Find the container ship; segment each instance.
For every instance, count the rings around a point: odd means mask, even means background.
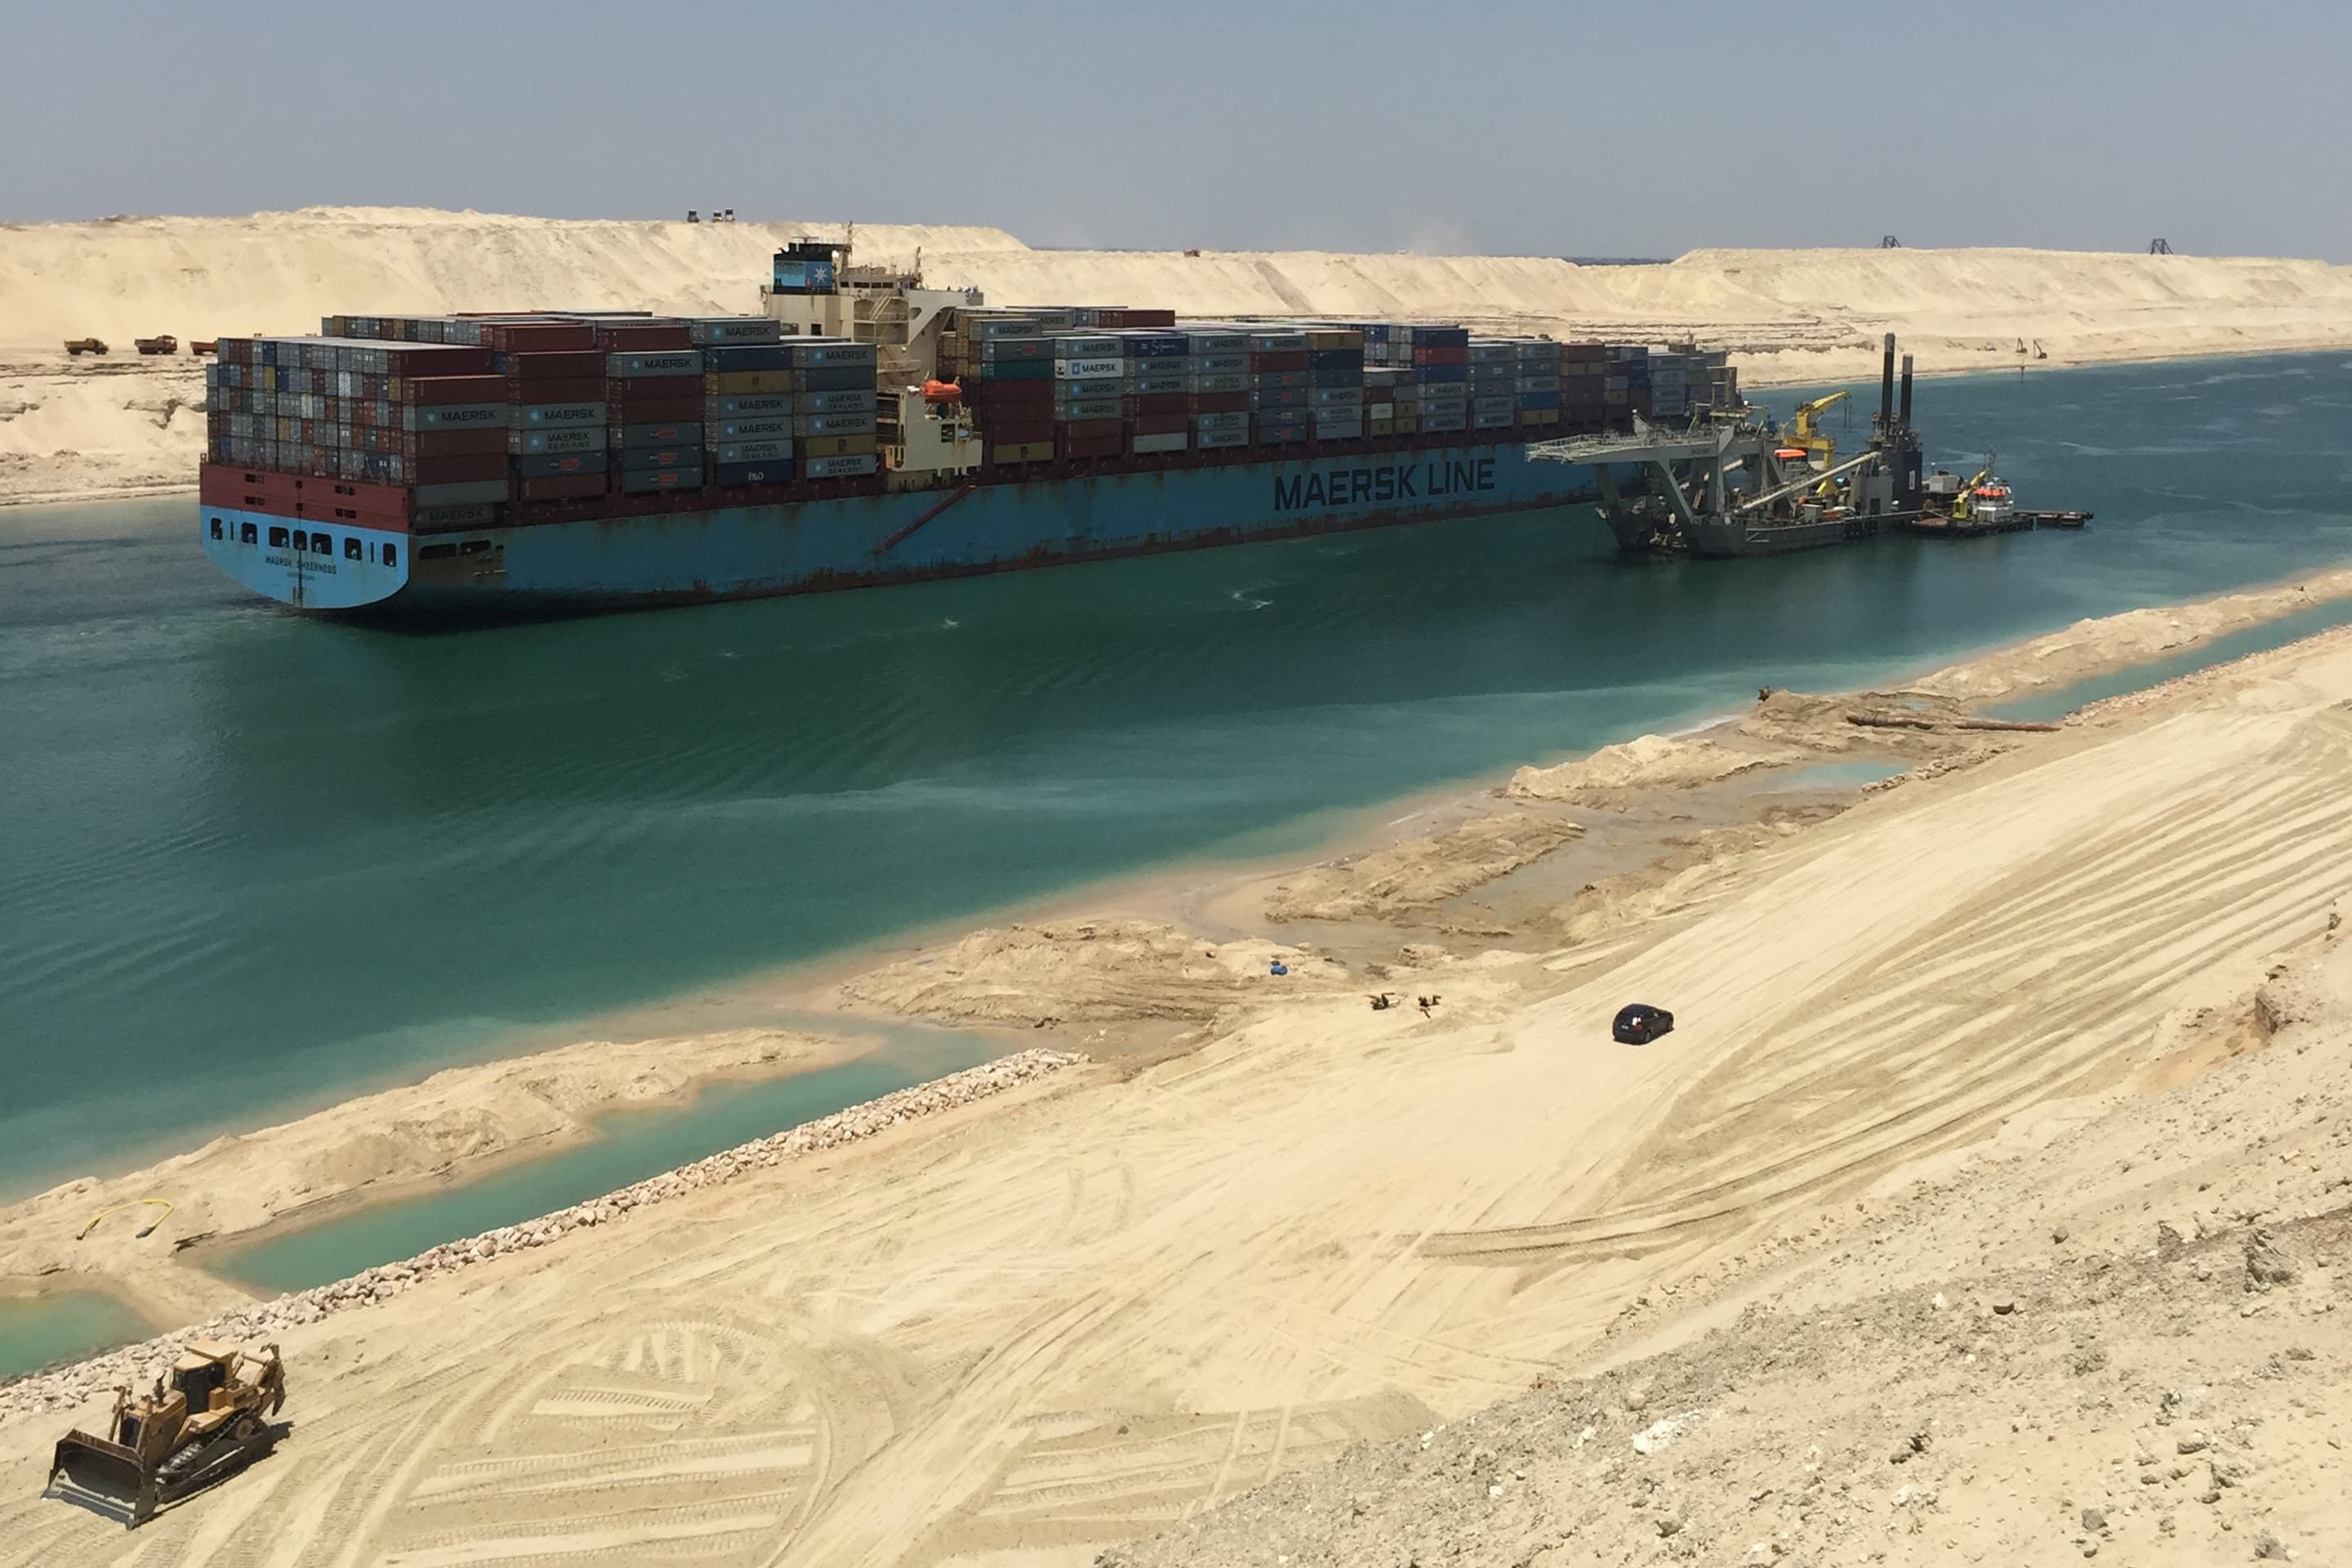
[[[224,572],[254,591],[306,610],[436,618],[646,607],[874,585],[1357,529],[1584,506],[1599,494],[1592,466],[1529,459],[1529,444],[1654,420],[1684,423],[1739,404],[1735,373],[1719,353],[1475,334],[1457,324],[1418,321],[1179,321],[1171,310],[1121,307],[989,308],[976,291],[926,289],[918,273],[850,266],[843,247],[805,240],[778,251],[760,314],[696,318],[600,310],[327,318],[318,337],[222,338],[208,374],[208,445],[199,485],[201,547]]]

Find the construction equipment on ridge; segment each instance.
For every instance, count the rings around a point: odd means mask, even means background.
[[[284,1366],[275,1343],[257,1354],[213,1342],[192,1340],[173,1366],[168,1385],[159,1377],[152,1394],[133,1399],[128,1388],[119,1388],[104,1437],[74,1429],[56,1444],[46,1498],[62,1500],[135,1529],[163,1507],[214,1484],[268,1451],[282,1433],[271,1421],[285,1401]]]

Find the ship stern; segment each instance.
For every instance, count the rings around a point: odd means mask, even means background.
[[[359,609],[391,598],[408,584],[412,550],[408,532],[355,521],[320,521],[210,504],[200,506],[196,523],[201,549],[215,566],[247,588],[298,608],[325,611]]]

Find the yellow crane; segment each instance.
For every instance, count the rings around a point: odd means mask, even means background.
[[[1819,427],[1818,417],[1822,412],[1851,396],[1851,391],[1842,390],[1800,405],[1794,413],[1791,429],[1788,435],[1788,444],[1805,449],[1809,461],[1825,466],[1833,460],[1835,440]]]
[[[1963,484],[1952,501],[1951,515],[1955,521],[1967,521],[1976,510],[1978,488],[1987,483],[1992,477],[1991,468],[1988,467],[1979,470]]]

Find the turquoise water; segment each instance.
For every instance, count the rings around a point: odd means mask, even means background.
[[[0,1298],[0,1378],[22,1374],[58,1362],[79,1359],[147,1337],[152,1331],[134,1314],[110,1296],[90,1291],[37,1298]]]
[[[205,1268],[268,1295],[332,1282],[378,1264],[415,1256],[433,1247],[549,1214],[699,1158],[989,1059],[1001,1048],[982,1037],[944,1035],[919,1048],[898,1048],[786,1079],[710,1085],[685,1110],[618,1113],[602,1120],[595,1141],[440,1191],[362,1209],[209,1258]]]
[[[2231,633],[2192,648],[1986,708],[1989,716],[2016,721],[2053,721],[2087,704],[2129,691],[2137,690],[2216,664],[2279,647],[2334,627],[2352,623],[2352,601],[2335,601]]]
[[[425,637],[314,622],[247,597],[198,556],[187,500],[0,513],[0,1191],[136,1162],[296,1108],[499,1050],[588,1015],[725,987],[767,967],[1178,858],[1305,851],[1349,808],[1722,711],[1765,685],[1855,686],[2078,618],[2275,578],[2352,555],[2352,374],[2339,354],[1922,383],[1918,416],[1953,467],[1992,447],[2025,504],[2095,507],[2093,529],[1944,544],[1912,540],[1745,563],[1620,562],[1589,515],[1516,517],[852,594]]]
[[[1855,788],[1889,778],[1906,770],[1908,763],[1874,761],[1855,761],[1811,764],[1781,773],[1768,775],[1760,787],[1765,793],[1781,793],[1802,790]]]

